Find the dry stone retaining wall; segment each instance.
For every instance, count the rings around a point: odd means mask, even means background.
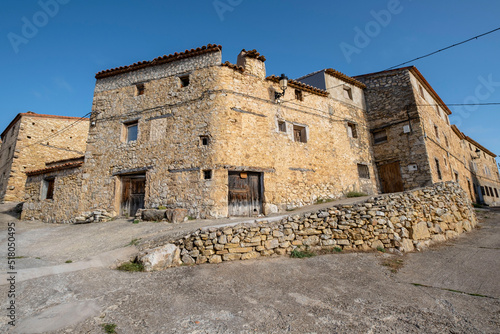
[[[277,222],[262,222],[200,229],[184,237],[162,245],[147,245],[154,248],[143,251],[138,255],[138,260],[144,264],[146,270],[160,270],[173,266],[184,264],[219,263],[223,261],[242,260],[268,256],[290,254],[296,247],[314,249],[339,247],[345,250],[367,250],[381,248],[396,251],[406,252],[426,247],[432,242],[445,241],[473,228],[476,224],[476,217],[468,195],[456,183],[448,182],[411,191],[374,197],[358,204],[335,206],[315,212],[303,214],[291,215]]]

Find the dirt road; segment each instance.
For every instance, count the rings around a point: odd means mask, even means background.
[[[428,250],[399,257],[383,253],[352,253],[324,255],[305,259],[279,258],[174,268],[163,272],[133,273],[109,269],[104,259],[100,264],[63,272],[54,272],[16,282],[16,314],[18,321],[15,327],[7,325],[8,285],[0,285],[1,330],[16,333],[105,333],[101,324],[115,324],[117,333],[494,333],[500,333],[500,211],[483,211],[479,228],[453,241]],[[113,252],[121,252],[132,239],[150,236],[160,231],[181,229],[186,227],[157,223],[133,224],[125,220],[100,224],[66,226],[48,225],[35,222],[16,222],[20,229],[17,235],[19,246],[19,267],[29,270],[79,264]],[[5,222],[13,218],[0,214],[1,226],[0,247],[5,248]],[[402,262],[403,267],[394,273],[390,270]],[[2,263],[2,275],[7,269],[5,259]],[[73,263],[64,264],[63,259],[71,259]]]

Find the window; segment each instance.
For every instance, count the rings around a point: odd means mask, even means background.
[[[203,177],[205,180],[209,180],[212,179],[212,170],[204,170],[203,173]]]
[[[352,138],[357,138],[356,124],[352,123],[347,123],[348,129],[347,128],[348,134],[348,136]]]
[[[484,187],[487,197],[488,196],[490,196],[489,190],[487,186]]]
[[[303,101],[303,92],[301,90],[295,89],[295,99],[301,101]]]
[[[498,192],[499,191],[495,188],[494,187],[495,197],[499,198],[497,197],[499,197]]]
[[[459,175],[457,171],[454,171],[455,179],[456,182],[459,183]]]
[[[54,193],[55,178],[47,178],[49,179],[44,179],[42,183],[42,199],[53,199]]]
[[[377,131],[373,133],[374,143],[375,144],[384,143],[382,142],[387,142],[387,135],[386,130],[380,130],[382,131]]]
[[[475,195],[478,195],[477,188],[477,186],[474,182],[473,187]]]
[[[481,193],[484,197],[486,195],[485,190],[486,189],[482,186],[480,186],[481,192]]]
[[[449,147],[449,144],[448,139],[446,135],[444,135],[445,142],[447,147]]]
[[[422,86],[419,85],[419,92],[421,96],[421,97],[425,99],[423,87],[422,89]]]
[[[182,87],[186,87],[188,86],[190,82],[190,78],[189,75],[187,75],[179,77],[180,81],[181,89]]]
[[[343,94],[346,99],[353,100],[352,93],[352,91],[350,87],[348,87],[344,86],[343,89]]]
[[[494,196],[493,189],[491,187],[487,187],[489,188],[490,196],[493,197]]]
[[[278,121],[278,128],[280,132],[286,132],[286,122],[284,121]]]
[[[137,96],[142,95],[143,95],[145,90],[145,86],[144,83],[138,83],[140,84],[136,84],[136,90],[137,90],[136,94]]]
[[[490,172],[488,167],[486,166],[484,167],[485,171],[485,175],[490,176]]]
[[[469,147],[471,151],[473,150],[471,144],[469,142]]]
[[[438,140],[439,140],[439,134],[438,127],[435,125],[434,124],[435,135]]]
[[[438,179],[440,179],[441,181],[442,177],[439,163],[439,161],[436,157],[435,159],[436,168],[438,177]]]
[[[358,170],[358,174],[360,178],[362,178],[369,179],[370,177],[368,165],[362,164],[357,164]]]
[[[209,136],[200,136],[200,145],[203,146],[208,146],[210,141]]]
[[[297,142],[307,143],[307,137],[306,128],[302,126],[294,125],[293,127],[294,141]]]
[[[138,121],[133,121],[135,122],[132,122],[124,124],[126,129],[126,134],[125,139],[126,137],[126,142],[136,141],[138,137]]]
[[[447,115],[445,113],[444,117],[447,123],[447,125],[450,125],[449,119]]]
[[[438,105],[434,106],[436,107],[436,111],[439,117],[442,117],[440,109]]]

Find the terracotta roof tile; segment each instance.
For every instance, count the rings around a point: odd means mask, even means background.
[[[325,70],[325,74],[326,73],[334,77],[338,78],[351,84],[362,89],[366,88],[366,85],[359,81],[340,72],[331,68],[329,68]]]
[[[243,73],[245,69],[243,67],[233,64],[231,64],[231,63],[227,61],[223,63],[222,62],[221,66],[225,66],[237,71],[238,71],[242,73]]]
[[[205,46],[194,49],[186,50],[183,52],[166,55],[156,58],[151,61],[142,61],[126,66],[121,66],[117,68],[110,69],[98,72],[95,76],[96,79],[98,79],[116,75],[141,69],[147,67],[163,64],[203,54],[212,52],[221,51],[222,47],[221,45],[212,44],[208,44]]]
[[[320,89],[306,84],[289,78],[288,82],[288,86],[294,88],[296,88],[305,92],[325,97],[327,97],[329,93],[325,90]],[[278,77],[274,75],[268,77],[265,79],[272,81],[276,83],[279,83],[280,77]]]
[[[248,57],[257,59],[262,61],[263,62],[267,61],[266,60],[266,58],[254,49],[252,50],[248,50],[243,49],[242,52],[243,52],[245,57]]]
[[[50,167],[36,170],[28,171],[26,173],[27,176],[33,176],[47,173],[61,170],[75,168],[79,167],[83,165],[83,162],[75,162],[73,163],[68,163],[60,165]]]

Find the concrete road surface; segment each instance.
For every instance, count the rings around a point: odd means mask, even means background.
[[[158,223],[133,224],[128,221],[116,221],[98,224],[63,226],[17,221],[18,256],[26,256],[18,260],[19,271],[44,271],[43,275],[26,276],[14,284],[16,326],[8,325],[9,290],[13,287],[9,284],[0,285],[0,331],[16,333],[105,333],[102,324],[116,325],[115,333],[500,333],[500,211],[487,210],[479,212],[481,219],[479,228],[445,244],[400,257],[379,252],[330,254],[304,259],[280,257],[213,265],[185,266],[155,273],[125,272],[109,269],[116,257],[128,256],[133,246],[124,247],[134,238],[145,238],[161,233],[178,234],[191,227]],[[0,246],[6,250],[7,224],[14,217],[0,213]],[[4,256],[1,275],[7,275],[7,261]],[[192,228],[205,226],[210,222],[193,222]],[[74,267],[65,271],[52,270],[65,265]],[[395,264],[403,264],[395,273]],[[65,258],[74,262],[65,264]]]

